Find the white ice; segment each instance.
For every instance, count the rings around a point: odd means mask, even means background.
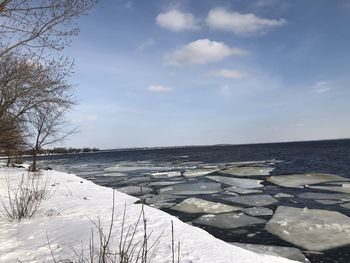
[[[261,185],[262,180],[248,179],[235,178],[222,176],[208,176],[206,177],[214,181],[225,184],[230,185],[237,188],[256,188],[263,187],[262,183]]]
[[[213,202],[193,197],[191,197],[186,199],[180,203],[172,207],[171,209],[178,211],[189,213],[200,213],[217,214],[231,212],[236,211],[241,209],[240,207],[227,205],[215,202]]]
[[[266,224],[265,229],[269,232],[280,237],[282,239],[295,245],[311,251],[322,251],[343,246],[350,244],[350,218],[338,212],[316,209],[298,208],[282,206],[279,206],[271,220]]]

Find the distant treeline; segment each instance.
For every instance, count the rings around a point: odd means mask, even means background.
[[[83,153],[96,152],[100,150],[100,149],[95,147],[93,148],[86,147],[82,148],[77,148],[69,147],[71,148],[61,147],[55,147],[57,148],[47,149],[40,149],[39,152],[40,155],[62,154],[72,154]],[[31,153],[30,149],[29,151],[26,151],[22,153],[30,155]]]

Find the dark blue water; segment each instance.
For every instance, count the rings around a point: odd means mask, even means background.
[[[343,177],[350,178],[350,140],[333,140],[329,141],[302,142],[246,145],[189,147],[157,149],[140,149],[79,154],[41,157],[39,162],[42,167],[50,166],[55,169],[71,172],[101,185],[117,188],[131,185],[145,187],[151,182],[184,180],[190,184],[194,182],[206,182],[211,181],[204,176],[188,177],[181,176],[186,171],[194,171],[201,168],[230,166],[231,162],[246,161],[281,160],[285,162],[272,164],[276,169],[270,174],[279,175],[301,173],[320,173],[335,174]],[[200,226],[217,237],[228,242],[234,242],[289,246],[294,246],[265,231],[262,225],[232,230],[224,230],[217,228]],[[275,211],[278,205],[314,208],[337,211],[350,217],[350,210],[337,205],[322,205],[309,199],[291,198],[282,200],[266,207]],[[312,262],[350,262],[350,246],[324,251],[320,254],[304,253]],[[305,189],[285,188],[277,186],[265,181],[263,190],[265,194],[273,195],[280,192],[296,195],[302,193]],[[186,221],[191,221],[200,215],[183,213],[168,209],[162,209]],[[220,202],[224,200],[214,195],[200,195],[199,197],[207,200]],[[312,190],[308,189],[307,192],[324,193],[331,193],[326,191]],[[158,177],[159,173],[172,174],[172,177]],[[152,194],[157,195],[159,187],[154,187]],[[176,201],[180,202],[189,196],[184,196]],[[269,220],[272,216],[265,216],[264,219]],[[254,234],[254,238],[249,238],[248,234]],[[264,179],[264,177],[254,177],[254,179]]]

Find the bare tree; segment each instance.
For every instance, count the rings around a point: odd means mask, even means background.
[[[64,139],[76,131],[76,129],[67,129],[68,125],[64,118],[65,113],[69,110],[69,107],[65,105],[56,105],[51,103],[47,103],[44,107],[37,108],[33,113],[28,120],[28,124],[27,128],[31,138],[28,144],[31,148],[32,152],[32,163],[31,170],[36,172],[37,168],[36,162],[38,154],[41,148],[48,145],[56,143]]]
[[[17,51],[15,53],[43,55],[45,49],[61,50],[70,43],[70,37],[78,34],[79,30],[76,23],[76,19],[80,16],[85,14],[95,6],[96,0],[4,0],[0,0],[0,57],[12,52]]]

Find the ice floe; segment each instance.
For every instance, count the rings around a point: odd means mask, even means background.
[[[342,201],[334,200],[324,200],[320,199],[322,200],[313,200],[316,202],[321,204],[330,205],[342,203]]]
[[[239,188],[232,186],[233,187],[228,187],[223,190],[227,191],[232,192],[240,194],[247,194],[258,193],[262,193],[262,190],[254,189],[249,189]]]
[[[311,251],[321,251],[348,245],[350,244],[350,218],[338,212],[316,209],[298,208],[282,206],[279,206],[274,215],[266,225],[265,229],[272,234],[279,236],[282,239],[295,245]]]
[[[283,193],[279,193],[273,196],[276,198],[290,198],[294,197],[294,195]]]
[[[148,184],[148,186],[166,186],[182,183],[186,182],[184,181],[160,181],[156,182],[153,182]]]
[[[221,191],[221,185],[217,183],[185,183],[183,184],[178,184],[158,189],[158,193],[161,194],[166,193],[164,194],[181,195],[187,195],[206,194],[210,194],[217,193]]]
[[[341,206],[347,209],[350,209],[350,201],[349,203],[341,204]]]
[[[238,176],[266,176],[270,174],[275,168],[271,167],[267,167],[261,166],[263,167],[257,166],[250,166],[246,167],[234,167],[222,170],[219,172],[226,174]]]
[[[213,173],[214,172],[220,171],[217,169],[194,169],[192,170],[186,170],[184,174],[184,176],[189,177],[195,177],[202,176]]]
[[[308,188],[322,190],[330,191],[335,192],[347,193],[350,194],[350,187],[346,187],[330,186],[308,186]]]
[[[251,216],[268,216],[273,215],[273,210],[263,207],[251,207],[253,208],[248,208],[241,210],[245,213]]]
[[[292,247],[273,246],[263,245],[253,244],[239,243],[233,242],[232,244],[254,252],[264,254],[276,256],[279,256],[293,260],[306,263],[310,262],[301,251],[302,250]]]
[[[308,192],[297,195],[300,198],[312,199],[327,200],[350,200],[350,194],[336,193],[321,193]]]
[[[215,202],[213,202],[197,198],[192,197],[186,199],[180,203],[171,208],[172,209],[178,211],[189,213],[200,213],[217,214],[231,212],[236,211],[241,209],[240,207],[232,206]]]
[[[231,229],[243,227],[253,225],[266,223],[266,220],[246,215],[243,213],[239,213],[234,212],[230,213],[213,215],[213,214],[204,215],[194,220],[193,223],[197,224],[202,225],[210,226],[223,229]]]
[[[225,184],[233,186],[237,188],[256,188],[263,187],[262,183],[261,185],[262,180],[248,179],[235,178],[222,176],[206,176],[206,178],[208,178],[214,181]]]
[[[272,176],[267,178],[267,181],[274,184],[281,186],[288,187],[292,187],[299,188],[304,186],[305,185],[337,181],[348,181],[348,179],[336,175],[328,174],[313,173],[309,173],[307,174],[296,174],[290,175]]]
[[[242,196],[228,197],[223,199],[232,202],[249,206],[264,206],[272,204],[278,202],[276,199],[269,195],[248,195],[244,196]]]
[[[121,187],[117,189],[118,191],[131,195],[139,196],[145,194],[151,193],[153,190],[152,188],[144,187],[143,186],[141,191],[141,187],[137,186],[124,186],[126,187]]]

